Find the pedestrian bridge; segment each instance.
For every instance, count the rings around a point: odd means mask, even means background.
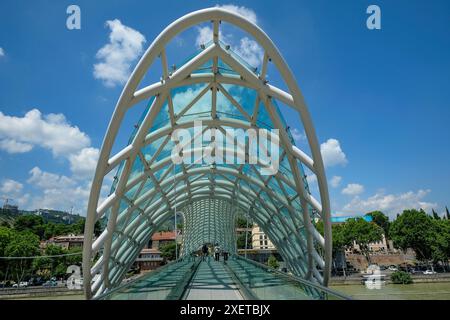
[[[103,297],[154,298],[204,297],[218,288],[221,296],[276,298],[278,293],[293,298],[316,298],[325,296],[331,268],[331,239],[330,206],[327,184],[320,148],[309,112],[293,74],[272,40],[254,23],[234,12],[216,7],[193,12],[173,22],[157,37],[144,54],[124,87],[109,124],[100,153],[89,197],[83,253],[83,278],[87,299]],[[183,223],[182,240],[177,261],[125,287],[120,287],[128,271],[153,234],[173,218]],[[276,247],[291,275],[282,275],[237,257],[235,222],[237,216],[246,217],[256,223]],[[227,265],[199,262],[190,255],[205,243],[217,243],[233,256]],[[175,46],[177,59],[170,53],[171,43],[190,30],[194,32],[204,31],[205,38],[198,48],[186,52],[185,62],[176,61],[185,50]],[[241,38],[240,44],[252,49],[256,56],[249,56],[229,40],[234,29]],[[283,115],[287,114],[304,140],[299,146]],[[105,230],[94,239],[94,226],[100,222]],[[314,193],[310,189],[307,177],[315,181]],[[315,229],[318,222],[323,228]]]
[[[171,263],[159,269],[120,286],[111,291],[96,298],[102,300],[310,300],[323,299],[340,300],[349,299],[348,297],[330,289],[283,272],[277,271],[257,262],[238,256],[234,255],[226,263],[215,261],[211,256],[203,260],[199,257],[187,257],[177,262]]]

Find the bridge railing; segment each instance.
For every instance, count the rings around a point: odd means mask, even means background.
[[[146,274],[121,285],[95,298],[95,300],[175,300],[180,299],[200,260],[192,256],[187,256],[179,259]]]
[[[231,271],[248,293],[248,295],[254,299],[269,300],[269,299],[278,300],[299,300],[303,299],[336,300],[350,300],[351,298],[343,294],[321,285],[284,272],[276,270],[258,262],[244,258],[238,255],[233,255],[227,263]]]

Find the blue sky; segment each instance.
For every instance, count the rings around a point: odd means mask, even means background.
[[[233,5],[252,14],[258,25],[272,38],[291,68],[305,97],[326,157],[332,209],[335,214],[356,214],[379,208],[393,216],[405,207],[422,207],[429,211],[433,208],[441,214],[450,202],[450,104],[450,39],[449,35],[450,3],[446,1],[163,1],[117,1],[1,1],[0,9],[0,196],[12,198],[23,208],[51,207],[83,213],[89,190],[89,183],[104,133],[123,85],[119,75],[107,81],[108,74],[94,74],[95,66],[105,61],[96,54],[107,45],[114,26],[105,23],[117,19],[133,39],[130,55],[122,59],[125,74],[134,67],[142,52],[169,23],[190,11],[216,5]],[[195,49],[195,31],[176,40],[183,50],[175,50],[170,59],[181,61]],[[66,7],[76,3],[81,9],[81,30],[67,30],[66,25]],[[371,3],[381,7],[381,30],[369,30],[366,26],[366,9]],[[283,110],[290,128],[299,128],[298,146],[305,146],[298,117],[288,110]],[[271,80],[278,80],[274,73]]]

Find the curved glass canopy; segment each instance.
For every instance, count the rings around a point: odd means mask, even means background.
[[[289,268],[295,275],[327,285],[331,254],[329,204],[326,181],[318,144],[303,98],[286,64],[269,38],[256,26],[242,17],[223,9],[212,8],[194,12],[174,22],[156,39],[139,63],[125,87],[112,118],[103,144],[90,196],[85,234],[83,270],[87,298],[98,296],[119,285],[133,262],[156,230],[176,213],[182,215],[184,226],[180,256],[188,255],[206,243],[218,243],[229,252],[236,252],[235,219],[239,212],[248,214],[272,240]],[[210,20],[213,30],[212,39],[180,66],[169,71],[165,48],[167,41],[186,28]],[[195,140],[204,134],[215,135],[215,139],[228,139],[230,130],[241,130],[242,138],[233,151],[234,162],[216,161],[205,163],[204,158],[194,163],[174,163],[171,155],[177,144],[183,144],[183,158],[197,151],[204,155],[212,141]],[[265,51],[260,70],[249,65],[228,46],[220,41],[218,32],[221,20],[232,23],[254,36]],[[259,158],[256,162],[247,161],[251,152],[247,146],[250,138],[245,132],[250,129],[278,129],[278,137],[270,136],[280,144],[278,154],[264,150],[270,156],[276,156],[278,170],[269,175],[261,174],[268,163]],[[124,116],[133,105],[146,100],[147,105],[126,146],[114,156],[110,154]],[[297,147],[279,108],[292,108],[300,113],[312,154],[312,158]],[[138,90],[138,86],[153,60],[161,60],[162,66],[161,81]],[[267,83],[268,63],[275,63],[291,92],[286,92]],[[313,197],[309,191],[303,165],[317,176],[321,203]],[[116,171],[109,196],[100,201],[100,193],[106,174]],[[93,239],[93,226],[99,219],[105,223],[105,230],[97,239]],[[185,129],[191,136],[190,140],[182,142],[173,138],[176,129]],[[314,228],[314,219],[324,220],[324,237]],[[259,155],[265,146],[258,143],[255,148]],[[219,146],[216,150],[228,155],[227,149]]]

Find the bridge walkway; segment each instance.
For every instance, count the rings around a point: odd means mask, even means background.
[[[194,276],[187,288],[183,299],[188,300],[242,300],[243,297],[236,282],[225,267],[224,263],[215,261],[210,257],[200,263]]]
[[[248,300],[296,300],[349,299],[349,297],[312,282],[281,272],[277,271],[257,262],[239,256],[233,255],[225,264],[223,260],[215,262],[211,256],[204,261],[197,257],[187,257],[177,262],[171,263],[132,281],[124,284],[96,298],[97,299],[120,300]]]

